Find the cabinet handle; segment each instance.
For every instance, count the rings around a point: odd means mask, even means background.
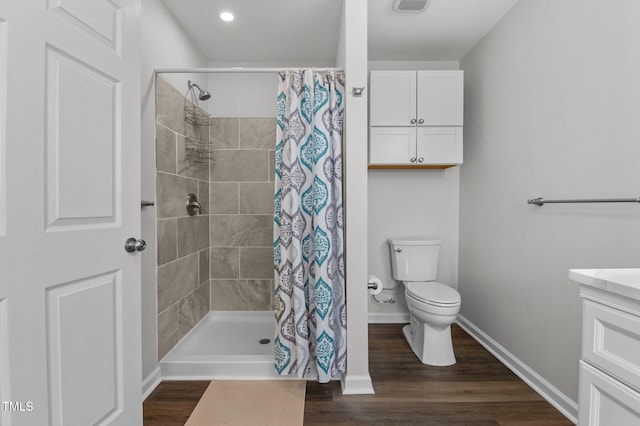
[[[424,119],[419,119],[418,122],[418,124],[423,124],[424,123]]]
[[[410,122],[410,124],[416,124],[416,119],[411,119]]]
[[[410,161],[413,163],[417,162],[416,161],[416,157],[411,157]]]
[[[423,157],[419,157],[421,158],[418,158],[418,162],[420,163],[424,162],[424,158]]]

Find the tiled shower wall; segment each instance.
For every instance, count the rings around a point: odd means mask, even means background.
[[[209,184],[209,164],[194,163],[185,157],[184,96],[159,77],[156,82],[156,198],[158,255],[158,280],[157,284],[158,314],[158,358],[164,356],[209,310],[210,289],[209,278],[209,221],[208,210]],[[189,216],[185,210],[188,193],[195,193],[203,208],[200,215]]]
[[[158,269],[158,357],[164,356],[209,310],[271,310],[273,303],[273,181],[275,157],[275,117],[249,117],[211,118],[210,134],[214,150],[209,164],[195,164],[186,159],[184,153],[184,96],[158,77],[156,88],[157,197]],[[188,216],[185,207],[188,192],[196,193],[203,209],[200,215]],[[216,102],[214,93],[212,99],[206,102]]]
[[[273,204],[276,118],[237,118],[212,118],[211,134],[214,150],[210,164],[210,224],[211,306],[211,310],[270,310],[272,305],[273,283]]]

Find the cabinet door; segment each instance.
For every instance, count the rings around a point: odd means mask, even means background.
[[[463,138],[463,131],[462,127],[417,127],[417,150],[418,164],[462,164],[463,160],[462,142]]]
[[[369,164],[413,164],[411,160],[416,158],[416,132],[415,127],[370,127],[369,150]]]
[[[418,125],[423,126],[463,126],[463,90],[464,86],[463,77],[463,71],[459,70],[449,70],[445,71],[417,71],[417,113]]]
[[[640,424],[640,393],[624,385],[585,362],[580,360],[580,379],[578,425],[583,426],[636,426]]]
[[[416,71],[372,71],[370,74],[370,95],[369,99],[370,109],[370,126],[409,126],[413,124],[411,121],[416,119]]]

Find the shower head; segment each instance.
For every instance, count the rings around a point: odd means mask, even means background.
[[[191,88],[193,87],[197,88],[199,92],[198,99],[203,101],[207,100],[211,98],[211,93],[199,87],[196,83],[189,80],[188,83],[189,89],[193,89]]]
[[[211,94],[207,91],[205,90],[201,90],[199,95],[199,99],[203,101],[207,100],[211,98]]]

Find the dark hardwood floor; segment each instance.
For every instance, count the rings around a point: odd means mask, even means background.
[[[457,326],[453,326],[453,338],[457,364],[450,367],[432,367],[421,364],[410,349],[401,332],[402,324],[370,324],[369,329],[369,353],[370,371],[376,395],[341,395],[339,381],[328,384],[308,383],[305,407],[305,425],[475,425],[525,425],[565,426],[573,424],[530,388],[473,339]],[[183,425],[208,385],[206,381],[176,382],[167,381],[160,384],[144,403],[144,424],[151,426],[166,426]]]

